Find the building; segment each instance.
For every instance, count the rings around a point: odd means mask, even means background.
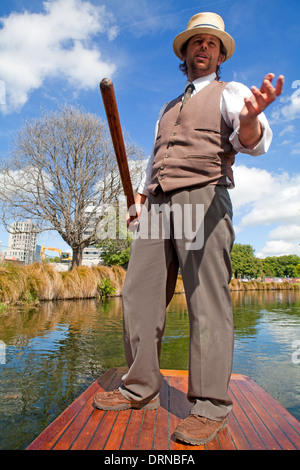
[[[99,263],[100,261],[101,253],[101,249],[96,247],[98,246],[94,244],[86,247],[83,251],[83,262],[86,261],[93,261]],[[98,209],[95,214],[90,220],[89,225],[85,231],[84,234],[84,238],[86,238],[91,235],[92,232],[97,224],[99,219],[99,214],[98,216],[97,212],[101,212],[101,209]],[[90,213],[94,210],[94,206],[92,204],[84,210],[89,217]]]
[[[40,255],[40,248],[37,244],[37,233],[35,230],[35,226],[31,220],[28,220],[24,222],[15,222],[10,225],[10,229],[8,245],[8,249],[3,250],[3,256],[4,260],[8,260],[17,261],[21,262],[25,264],[29,264],[36,261],[39,261]]]

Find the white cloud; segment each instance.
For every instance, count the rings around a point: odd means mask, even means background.
[[[295,155],[298,154],[296,155],[300,154],[300,142],[296,143],[298,144],[293,145],[293,147],[291,153],[291,154]]]
[[[277,121],[280,120],[282,121],[280,122],[289,121],[300,117],[300,80],[295,80],[292,85],[292,88],[296,90],[290,95],[284,96],[280,98],[278,104],[275,108],[272,114],[272,118]],[[285,128],[291,131],[293,126],[289,126],[291,127]],[[284,131],[280,134],[284,133]]]
[[[269,238],[272,240],[278,240],[282,239],[289,240],[293,240],[298,239],[300,244],[300,225],[280,225],[269,233]]]
[[[245,209],[245,205],[249,206],[255,202],[259,201],[269,193],[269,188],[272,184],[272,175],[268,171],[255,168],[251,168],[241,165],[237,165],[234,167],[235,181],[235,189],[230,192],[235,212],[240,212],[241,208]]]
[[[281,136],[287,133],[294,133],[295,131],[295,126],[293,125],[287,125],[279,134],[279,136]]]
[[[272,256],[278,256],[282,254],[300,254],[300,174],[290,175],[287,173],[277,174],[273,174],[267,171],[256,168],[248,168],[244,166],[235,166],[235,172],[236,188],[231,192],[231,196],[235,213],[238,220],[236,230],[237,234],[250,227],[254,227],[267,226],[278,226],[270,232],[264,248],[256,255],[259,257]]]
[[[180,22],[182,15],[185,11],[194,10],[189,8],[180,11],[171,8],[171,12],[169,3],[158,0],[138,0],[110,0],[109,3],[111,10],[115,12],[115,16],[117,17],[120,30],[124,33],[130,32],[135,38],[140,38],[146,35],[157,35],[169,29],[173,31],[182,27],[182,23]]]
[[[264,258],[270,256],[276,256],[291,255],[291,254],[300,256],[300,251],[298,246],[294,243],[290,242],[291,243],[284,241],[286,240],[278,240],[274,241],[268,240],[263,248],[261,252],[256,254],[256,257],[260,258]]]
[[[0,79],[4,81],[6,86],[6,111],[12,111],[20,109],[27,101],[31,92],[41,87],[46,78],[64,78],[76,88],[84,89],[96,86],[104,75],[112,75],[117,68],[114,64],[101,58],[101,52],[92,40],[98,34],[106,35],[108,40],[114,39],[119,32],[112,21],[112,16],[106,10],[104,6],[96,7],[90,3],[79,0],[55,0],[43,2],[44,11],[40,13],[30,13],[26,11],[21,13],[12,12],[9,16],[0,20],[2,25],[0,32]]]
[[[295,225],[281,225],[277,227],[269,233],[269,238],[263,248],[262,252],[257,254],[258,257],[274,256],[278,256],[292,254],[296,254],[300,257],[300,225]]]

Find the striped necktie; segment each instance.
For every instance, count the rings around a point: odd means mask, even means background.
[[[195,88],[193,84],[191,83],[186,87],[182,103],[181,108],[181,110],[186,103],[191,97],[192,93],[193,92]]]

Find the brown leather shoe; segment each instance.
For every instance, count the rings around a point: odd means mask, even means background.
[[[98,392],[95,396],[93,402],[95,407],[102,410],[113,411],[133,409],[153,410],[157,409],[160,405],[160,399],[159,394],[150,401],[143,401],[139,402],[127,400],[121,393],[118,389],[113,391],[103,392]]]
[[[217,421],[213,420],[193,414],[190,414],[187,418],[182,421],[177,427],[175,431],[174,436],[178,439],[192,445],[201,445],[210,442],[216,436],[218,432],[224,429],[227,425],[227,418],[221,421]]]

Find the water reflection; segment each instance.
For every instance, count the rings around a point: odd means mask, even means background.
[[[292,359],[294,351],[293,343],[300,339],[300,293],[295,291],[268,291],[266,292],[254,292],[242,294],[232,293],[234,309],[235,338],[234,371],[250,376],[256,381],[295,416],[300,420],[300,364],[293,363]]]
[[[46,302],[38,307],[9,309],[0,314],[0,341],[5,344],[5,363],[0,365],[0,422],[1,430],[0,449],[23,449],[96,378],[109,368],[126,365],[123,352],[122,319],[121,297],[103,303],[92,300]],[[244,293],[232,292],[234,310],[235,338],[234,371],[251,376],[300,420],[299,394],[300,366],[292,363],[292,342],[300,338],[300,293],[292,291],[263,291]],[[189,320],[184,295],[175,295],[169,307],[161,356],[161,367],[167,369],[188,369]]]

